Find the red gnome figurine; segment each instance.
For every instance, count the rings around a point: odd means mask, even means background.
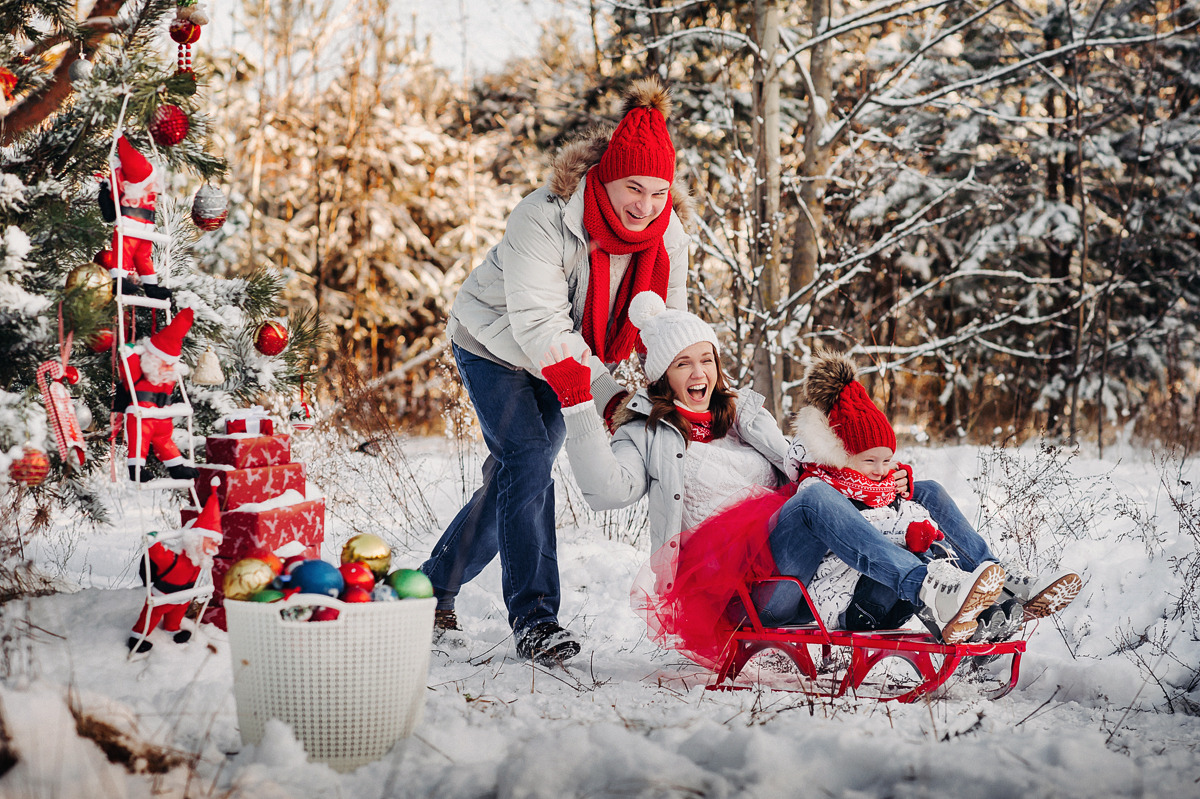
[[[166,535],[148,548],[149,574],[146,574],[146,562],[141,563],[143,580],[150,586],[152,597],[165,597],[194,587],[202,571],[211,567],[212,557],[217,551],[222,540],[222,534],[218,495],[215,490],[210,496],[202,512],[190,526]],[[153,603],[148,600],[144,605],[127,643],[129,650],[143,653],[152,648],[152,643],[145,639],[161,623],[166,631],[174,633],[173,640],[177,643],[184,643],[191,638],[191,630],[181,630],[181,624],[191,603],[190,595],[187,600],[175,604],[160,600]]]
[[[130,293],[139,283],[147,297],[166,299],[171,295],[170,290],[160,287],[152,257],[153,242],[166,240],[164,236],[155,232],[155,212],[158,189],[158,173],[150,162],[121,135],[117,144],[119,164],[114,171],[115,176],[118,210],[108,265],[112,279],[122,281],[122,293]],[[129,281],[135,274],[138,278],[136,283]],[[116,253],[122,254],[119,262]]]
[[[194,479],[199,474],[192,464],[186,462],[173,439],[174,427],[172,418],[161,414],[159,410],[169,405],[179,376],[178,363],[180,359],[183,340],[193,323],[193,311],[186,307],[167,325],[133,348],[132,352],[123,355],[119,386],[114,398],[113,409],[115,413],[125,413],[124,421],[130,479],[144,482],[153,478],[143,468],[151,451],[166,466],[171,477],[177,479]],[[131,398],[128,387],[131,382],[136,396]],[[135,405],[145,410],[140,413],[134,411]]]

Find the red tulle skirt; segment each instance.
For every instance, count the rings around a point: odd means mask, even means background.
[[[778,489],[757,488],[751,496],[668,540],[641,569],[631,591],[631,606],[647,623],[654,641],[663,648],[675,649],[697,663],[711,669],[717,668],[731,635],[743,618],[737,591],[746,581],[774,575],[775,567],[768,540],[774,516],[797,489],[794,483]]]

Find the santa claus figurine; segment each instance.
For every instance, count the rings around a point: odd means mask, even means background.
[[[215,489],[210,495],[204,509],[191,525],[160,537],[148,550],[148,575],[146,559],[142,564],[143,581],[149,585],[152,597],[164,597],[193,588],[202,572],[211,568],[213,555],[217,552],[222,539],[222,534],[218,495]],[[144,653],[151,649],[153,644],[146,637],[161,623],[166,631],[174,633],[173,640],[177,643],[184,643],[190,639],[192,631],[180,629],[191,602],[190,595],[187,600],[177,603],[161,600],[145,603],[127,643],[129,650]]]
[[[164,236],[155,232],[155,212],[158,188],[158,172],[149,161],[122,136],[117,141],[118,166],[114,168],[118,209],[113,209],[115,215],[119,213],[108,260],[109,274],[116,281],[121,281],[122,293],[134,293],[138,286],[151,298],[166,299],[171,296],[170,290],[159,286],[152,255],[153,242],[164,240]]]
[[[124,430],[130,479],[145,481],[152,479],[144,468],[150,451],[166,466],[171,477],[177,479],[195,479],[199,472],[184,459],[173,438],[174,427],[172,418],[156,418],[153,410],[139,415],[135,408],[160,409],[169,405],[179,376],[179,364],[183,341],[193,322],[193,310],[185,307],[171,322],[123,355],[117,391],[114,398],[113,412],[124,413]],[[129,389],[130,382],[133,387],[133,396]]]

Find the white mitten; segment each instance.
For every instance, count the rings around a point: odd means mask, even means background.
[[[801,468],[801,464],[807,460],[807,450],[797,437],[790,444],[785,462],[785,471],[790,481],[796,481],[800,474]]]

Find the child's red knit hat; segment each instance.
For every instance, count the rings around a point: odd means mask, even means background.
[[[868,395],[864,387],[855,378],[856,370],[852,361],[844,355],[818,350],[805,374],[805,394],[809,404],[796,415],[792,432],[805,447],[808,461],[838,468],[849,466],[849,457],[877,447],[886,447],[895,452],[897,445],[895,433],[890,423]]]
[[[675,179],[676,152],[666,126],[666,121],[671,109],[669,94],[657,78],[650,77],[636,81],[625,96],[623,117],[614,131],[597,167],[597,176],[603,184],[631,176],[655,177],[671,182]]]

